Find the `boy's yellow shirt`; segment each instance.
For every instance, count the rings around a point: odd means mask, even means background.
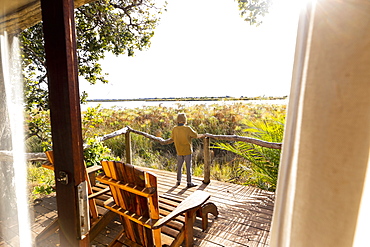
[[[173,128],[172,132],[171,137],[174,141],[175,147],[178,155],[188,155],[192,153],[193,152],[192,147],[191,139],[197,137],[197,133],[189,126],[183,125],[185,126],[177,126]]]

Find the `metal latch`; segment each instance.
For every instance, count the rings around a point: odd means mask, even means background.
[[[79,225],[80,239],[84,239],[89,231],[90,229],[90,223],[89,210],[88,199],[87,182],[85,181],[81,183],[80,183],[77,188],[78,195],[79,213]]]
[[[59,171],[59,175],[57,179],[57,181],[58,181],[62,184],[67,185],[68,183],[68,175],[67,173],[63,171]]]

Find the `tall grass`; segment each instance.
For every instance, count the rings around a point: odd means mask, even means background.
[[[110,133],[127,126],[137,130],[146,132],[166,139],[170,138],[172,129],[176,124],[175,119],[178,112],[186,112],[189,125],[200,134],[207,133],[218,135],[244,135],[256,137],[268,141],[268,137],[264,137],[250,125],[259,121],[269,122],[273,119],[285,118],[286,105],[264,105],[239,102],[241,103],[228,104],[198,105],[187,107],[181,104],[176,104],[172,107],[156,106],[147,106],[133,109],[117,108],[104,109],[99,106],[94,108],[88,108],[82,115],[83,140],[92,142],[97,137]],[[242,160],[239,155],[234,152],[214,148],[210,151],[212,156],[211,173],[211,178],[226,181],[243,184],[247,183],[267,189],[272,189],[266,185],[267,177],[260,178],[261,184],[250,182],[250,177],[257,176],[258,172],[251,170],[250,161],[245,156]],[[173,144],[163,145],[136,134],[131,134],[133,164],[172,171],[176,171],[176,152]],[[120,159],[125,160],[125,146],[124,135],[104,141],[104,146],[94,145],[90,151],[85,151],[85,160],[89,163],[97,162],[102,158]],[[203,150],[201,139],[194,139],[193,146],[194,175],[203,176]],[[35,150],[38,148],[33,146],[38,143],[35,139],[30,140],[30,147]],[[270,150],[259,150],[266,153]],[[44,142],[43,147],[48,146]],[[94,152],[100,152],[97,156]]]
[[[240,135],[252,137],[271,142],[282,142],[286,105],[260,105],[240,103],[233,104],[196,105],[188,108],[178,103],[175,107],[154,107],[150,106],[132,109],[95,109],[103,121],[94,127],[95,134],[100,135],[109,133],[126,126],[158,136],[165,139],[170,138],[172,129],[175,125],[175,118],[178,112],[186,112],[188,119],[188,125],[192,126],[198,133],[208,133],[218,135]],[[218,142],[211,150],[212,159],[211,178],[219,180],[251,185],[270,190],[275,190],[280,154],[280,150],[269,149],[250,144],[242,143]],[[173,144],[163,146],[140,135],[132,134],[133,164],[171,171],[176,171],[176,152]],[[193,155],[194,175],[203,176],[203,149],[201,139],[193,140],[194,151]],[[124,159],[124,137],[118,137],[103,142],[111,150],[113,155]]]

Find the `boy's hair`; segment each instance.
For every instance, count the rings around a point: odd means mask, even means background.
[[[179,113],[177,116],[177,122],[180,123],[184,123],[184,125],[187,121],[186,114],[184,113]]]

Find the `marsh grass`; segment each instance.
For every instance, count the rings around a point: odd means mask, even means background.
[[[178,103],[175,107],[155,107],[149,106],[132,109],[97,109],[96,111],[103,119],[100,126],[96,126],[97,133],[109,133],[126,126],[166,139],[170,137],[172,129],[175,125],[175,116],[180,112],[186,112],[188,119],[188,125],[192,126],[198,133],[209,133],[217,135],[240,135],[253,137],[272,142],[282,142],[286,105],[260,105],[240,103],[231,104],[197,105],[190,107],[185,107]],[[278,164],[280,156],[280,151],[258,147],[248,144],[225,142],[217,142],[211,150],[212,165],[211,170],[211,179],[251,185],[270,190],[274,190],[277,177]],[[131,134],[132,142],[133,164],[171,171],[176,171],[176,152],[173,144],[163,146],[142,136]],[[203,148],[201,139],[194,139],[193,144],[193,170],[194,176],[203,176]],[[112,150],[112,154],[124,160],[124,136],[105,141],[105,145]],[[263,161],[259,156],[266,158]],[[241,152],[235,152],[237,148]]]
[[[118,108],[104,109],[99,106],[94,108],[89,108],[83,114],[82,119],[83,137],[84,141],[91,140],[103,135],[111,133],[119,129],[129,126],[134,129],[167,139],[170,138],[172,129],[175,125],[175,118],[178,113],[185,112],[187,116],[189,125],[200,134],[207,133],[218,135],[238,135],[255,137],[268,141],[273,141],[260,134],[252,123],[269,122],[275,119],[285,119],[286,105],[265,105],[239,102],[232,104],[197,105],[186,107],[181,104],[176,104],[172,107],[156,106],[148,106],[131,109],[122,109]],[[213,147],[211,151],[211,179],[256,186],[266,189],[272,189],[273,187],[266,186],[265,178],[258,177],[258,173],[251,165],[251,160],[230,150]],[[173,144],[163,145],[136,134],[131,134],[133,164],[136,165],[171,171],[176,171],[176,151]],[[89,152],[85,152],[85,161],[98,162],[101,158],[125,161],[125,140],[123,135],[102,142],[105,145],[98,145]],[[201,139],[194,139],[193,144],[193,167],[194,176],[203,177],[203,144]],[[42,142],[33,137],[29,141],[32,150],[42,150],[48,144],[44,143],[40,149],[37,144]],[[50,184],[44,175],[45,180],[40,183]],[[231,142],[223,142],[223,145],[231,145]],[[269,150],[259,150],[268,154]],[[282,131],[281,127],[275,131]],[[32,181],[37,179],[32,177]]]

